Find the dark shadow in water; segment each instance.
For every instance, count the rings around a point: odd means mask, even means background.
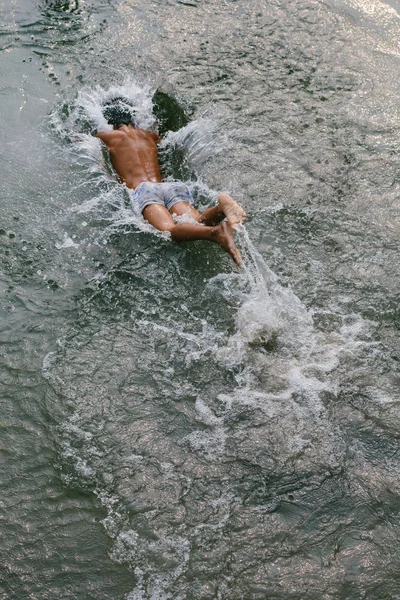
[[[79,8],[79,0],[44,0],[39,4],[39,8],[44,14],[48,10],[61,12],[68,13],[76,12]]]
[[[189,123],[189,119],[184,110],[174,98],[157,89],[153,97],[153,112],[157,120],[157,128],[159,133],[163,138],[170,131],[174,132],[184,127]],[[194,173],[191,173],[186,157],[184,148],[174,145],[169,145],[160,152],[159,157],[163,177],[171,176],[177,179],[185,181],[196,178]]]
[[[161,169],[162,177],[165,178],[170,176],[177,180],[185,181],[192,180],[196,180],[196,176],[194,172],[191,172],[186,156],[185,149],[176,145],[169,145],[159,151],[159,161]]]
[[[152,99],[153,103],[153,112],[157,120],[158,130],[160,135],[163,136],[169,131],[177,131],[189,123],[189,119],[182,108],[175,99],[169,96],[165,93],[157,89]]]

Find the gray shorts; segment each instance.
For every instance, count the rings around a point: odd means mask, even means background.
[[[169,211],[177,202],[185,202],[193,205],[194,201],[189,188],[184,184],[180,182],[165,182],[161,183],[143,182],[137,186],[135,190],[129,190],[132,205],[134,209],[139,208],[141,214],[145,207],[152,204],[159,204],[164,205]]]

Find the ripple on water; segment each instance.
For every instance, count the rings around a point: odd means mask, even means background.
[[[63,80],[70,86],[53,106],[51,133],[43,124],[41,144],[16,128],[14,154],[5,161],[5,192],[15,188],[13,159],[20,168],[18,199],[1,227],[16,234],[4,244],[5,289],[16,282],[24,289],[10,289],[3,308],[15,306],[3,329],[14,345],[1,371],[9,390],[6,436],[11,523],[6,545],[19,560],[8,561],[12,596],[76,593],[95,597],[162,598],[246,598],[289,597],[328,598],[395,597],[397,580],[398,514],[396,300],[397,167],[396,16],[381,6],[389,36],[384,40],[378,26],[365,31],[359,17],[341,4],[183,3],[150,3],[146,0],[131,6],[43,3],[40,18],[13,9],[13,22],[3,39],[21,35],[21,47],[7,54],[16,74],[17,103],[9,104],[10,123],[37,122],[41,96],[28,69],[40,65],[53,88]],[[214,190],[229,186],[250,213],[248,229],[238,236],[246,267],[238,273],[219,248],[198,244],[177,247],[155,234],[130,209],[128,199],[91,129],[105,126],[100,104],[111,94],[122,92],[134,100],[142,126],[156,126],[151,101],[160,81],[162,90],[179,90],[185,107],[161,149],[166,170],[189,182],[201,205],[213,199]],[[50,483],[54,461],[65,487]],[[24,463],[29,476],[12,480]],[[26,219],[14,228],[13,209]],[[102,23],[105,15],[113,22],[104,36]],[[138,79],[124,79],[134,63]],[[21,72],[22,52],[33,52]],[[27,565],[23,582],[15,564]],[[37,376],[43,356],[43,381]],[[43,246],[35,253],[37,235]],[[97,84],[111,79],[125,83]],[[45,569],[45,583],[36,576]]]

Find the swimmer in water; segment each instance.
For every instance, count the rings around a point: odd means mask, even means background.
[[[218,205],[199,213],[193,206],[194,202],[188,187],[180,182],[163,182],[161,178],[157,144],[162,140],[157,133],[137,128],[134,123],[129,102],[122,98],[117,98],[106,103],[103,113],[109,124],[113,125],[113,131],[98,132],[96,136],[104,142],[110,155],[112,164],[120,179],[127,187],[130,193],[132,203],[138,205],[143,216],[152,226],[161,231],[168,231],[175,242],[205,240],[219,244],[233,259],[238,266],[242,267],[242,259],[240,253],[233,240],[232,231],[244,222],[246,213],[227,193],[220,193],[218,197]],[[179,216],[187,214],[198,223],[186,223],[175,224],[172,215]]]

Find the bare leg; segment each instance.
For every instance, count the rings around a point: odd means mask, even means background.
[[[172,215],[173,214],[180,216],[187,214],[191,217],[197,221],[200,221],[201,215],[193,206],[186,202],[182,201],[173,205],[170,211]]]
[[[203,213],[199,213],[193,206],[186,202],[182,201],[174,204],[170,211],[171,213],[176,215],[181,216],[185,214],[189,214],[195,220],[206,225],[213,226],[219,224],[226,216],[220,205],[218,205],[205,210]]]
[[[227,194],[221,193],[218,197],[218,205],[205,210],[200,216],[198,220],[200,223],[204,223],[205,225],[214,226],[218,224],[226,218],[231,226],[235,228],[244,222],[246,215],[245,211]]]
[[[227,219],[229,224],[234,228],[240,225],[244,222],[246,215],[245,211],[226,193],[220,193],[218,197],[219,206],[222,210]]]
[[[179,216],[189,213],[190,216],[200,223],[210,226],[214,226],[218,224],[227,217],[220,205],[215,206],[207,209],[202,213],[200,213],[191,205],[185,202],[179,202],[172,207],[170,212]]]
[[[214,227],[199,225],[188,223],[183,223],[175,226],[169,230],[174,241],[180,242],[184,241],[205,240],[219,244],[227,253],[229,253],[238,266],[242,268],[242,259],[239,251],[234,242],[232,235],[232,228],[230,224],[225,221]]]
[[[218,205],[207,209],[201,214],[192,206],[186,202],[179,202],[174,205],[171,210],[171,213],[180,216],[187,213],[198,222],[208,226],[214,226],[218,224],[226,218],[231,225],[235,228],[245,221],[246,213],[228,194],[222,193],[218,197]]]
[[[200,215],[199,222],[209,226],[214,226],[218,224],[227,217],[226,216],[220,205],[218,205],[207,209]]]
[[[232,227],[228,222],[223,222],[216,226],[207,226],[199,224],[185,223],[175,225],[171,215],[164,205],[157,204],[146,206],[143,212],[143,216],[148,222],[161,231],[169,231],[173,240],[177,242],[200,240],[205,240],[219,244],[227,253],[229,253],[238,266],[242,267],[242,259],[240,253],[235,244],[232,235]]]
[[[146,220],[157,229],[161,231],[169,231],[174,225],[173,219],[171,215],[164,205],[158,204],[152,204],[145,207],[142,213],[145,220]]]

